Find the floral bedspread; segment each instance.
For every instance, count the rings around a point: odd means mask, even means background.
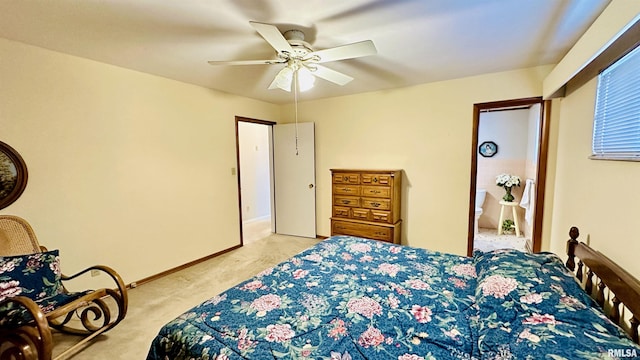
[[[269,269],[190,310],[164,326],[153,342],[147,359],[271,359],[275,358],[347,360],[352,359],[469,359],[474,346],[468,320],[476,311],[472,308],[476,274],[472,259],[463,257],[351,237],[338,236],[328,239],[282,263]]]
[[[471,258],[346,236],[335,236],[269,269],[186,312],[163,327],[151,344],[147,360],[184,359],[322,359],[335,360],[370,359],[424,360],[435,359],[554,359],[607,359],[622,355],[640,355],[640,349],[617,326],[610,322],[577,283],[556,255],[546,253],[533,255],[507,250],[476,254]]]

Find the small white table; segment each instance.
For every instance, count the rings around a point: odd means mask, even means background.
[[[516,202],[507,202],[503,200],[499,202],[501,206],[500,216],[498,226],[498,235],[503,234],[503,230],[502,226],[504,219],[504,215],[505,207],[511,207],[512,211],[513,220],[515,225],[516,235],[517,237],[521,237],[520,236],[519,222],[517,213],[516,208],[519,204]]]

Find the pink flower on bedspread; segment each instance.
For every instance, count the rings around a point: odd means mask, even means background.
[[[273,324],[266,327],[267,333],[264,340],[271,342],[282,342],[290,340],[296,334],[291,328],[290,324]]]
[[[330,322],[330,325],[334,326],[330,330],[328,335],[335,340],[339,340],[337,339],[343,337],[347,334],[346,324],[343,320],[339,319],[335,319]]]
[[[339,353],[341,352],[336,352],[332,351],[330,355],[330,360],[352,360],[352,358],[350,354],[346,352],[343,354]]]
[[[357,313],[369,319],[372,319],[374,315],[381,315],[382,308],[378,302],[366,296],[361,298],[353,298],[348,301],[347,307],[351,313]]]
[[[323,261],[323,257],[320,255],[316,253],[312,253],[304,257],[304,259],[311,261],[317,262],[321,262]]]
[[[261,288],[265,285],[259,280],[255,280],[248,283],[247,283],[240,288],[242,290],[253,291]]]
[[[363,243],[356,243],[351,245],[350,245],[349,249],[353,252],[367,252],[371,251],[371,247],[369,244]]]
[[[392,254],[397,254],[401,252],[402,251],[402,247],[397,246],[393,246],[389,248],[389,252],[394,253]]]
[[[393,294],[389,294],[387,298],[387,301],[390,308],[395,309],[399,307],[400,302],[398,298],[394,295]]]
[[[301,269],[298,269],[293,272],[293,278],[295,279],[299,279],[304,278],[307,274],[308,276],[309,271]]]
[[[400,267],[396,264],[383,263],[378,266],[378,270],[382,272],[387,274],[392,277],[395,277],[398,272],[399,270],[400,272]]]
[[[413,354],[404,354],[400,356],[398,356],[398,360],[425,360],[425,358],[424,357]]]
[[[366,331],[361,334],[358,340],[358,344],[366,348],[372,346],[374,347],[380,345],[385,339],[380,330],[374,327],[370,326]]]
[[[541,303],[543,300],[543,296],[537,293],[531,293],[520,297],[520,301],[523,303],[530,304],[537,304]]]
[[[248,329],[246,328],[242,328],[239,333],[238,336],[238,341],[237,346],[238,350],[245,350],[250,348],[254,346],[256,342],[251,340],[248,335]]]
[[[466,288],[467,285],[465,281],[461,279],[453,277],[449,277],[451,278],[447,279],[453,283],[455,287],[463,289]]]
[[[532,316],[526,318],[522,323],[525,324],[557,324],[558,322],[556,321],[554,316],[549,314],[542,314],[544,315],[534,313]]]
[[[475,266],[471,264],[459,264],[454,266],[453,265],[452,270],[456,275],[461,276],[465,276],[473,278],[477,277]]]
[[[412,279],[407,281],[407,284],[410,288],[418,290],[425,290],[430,289],[430,285],[427,283],[419,279]]]
[[[274,269],[271,267],[264,270],[256,275],[257,277],[261,277],[272,274]]]
[[[574,297],[565,295],[560,298],[560,304],[562,304],[573,308],[580,309],[584,309],[586,306],[584,304]]]
[[[268,294],[254,300],[253,301],[250,306],[252,308],[259,312],[265,312],[273,310],[278,308],[281,304],[281,300],[279,296],[274,294]]]
[[[500,275],[493,275],[486,278],[481,284],[482,291],[484,296],[491,295],[497,298],[504,299],[505,296],[512,291],[517,288],[517,283],[516,279],[504,277]]]
[[[432,320],[431,316],[432,312],[428,307],[424,306],[424,307],[417,305],[413,305],[411,310],[410,311],[410,312],[419,323],[426,323],[431,321]]]

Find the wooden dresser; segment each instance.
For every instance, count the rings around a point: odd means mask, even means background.
[[[331,169],[332,175],[332,204],[331,235],[348,235],[361,237],[399,244],[401,232],[401,204],[402,170],[371,170]]]

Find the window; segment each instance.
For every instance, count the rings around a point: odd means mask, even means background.
[[[604,70],[598,77],[592,147],[593,154],[590,158],[595,159],[628,160],[640,161],[640,46],[636,48]]]

